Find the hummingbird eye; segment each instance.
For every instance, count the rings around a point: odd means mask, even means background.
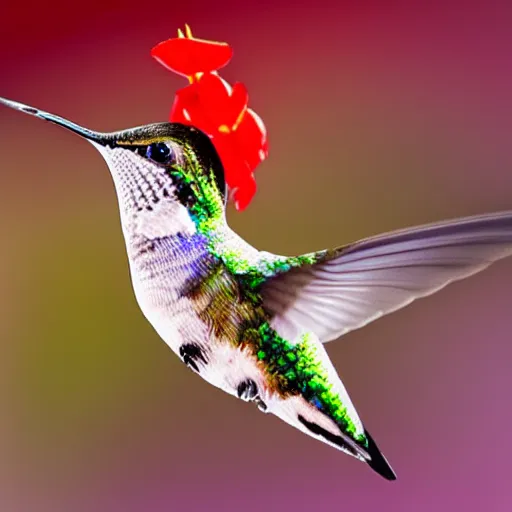
[[[159,142],[157,143],[153,143],[148,146],[147,147],[145,156],[155,162],[162,164],[169,164],[175,162],[175,154],[173,148],[168,144],[164,142]]]

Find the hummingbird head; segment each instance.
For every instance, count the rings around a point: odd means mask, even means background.
[[[150,225],[153,236],[162,236],[172,234],[164,231],[177,231],[211,225],[212,221],[224,218],[227,195],[223,167],[219,157],[209,137],[194,127],[176,123],[162,122],[109,133],[92,131],[60,117],[16,102],[0,98],[0,103],[20,111],[62,126],[86,139],[96,147],[107,162],[116,187],[124,228],[137,227],[144,235]]]

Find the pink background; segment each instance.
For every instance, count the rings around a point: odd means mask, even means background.
[[[92,147],[68,132],[6,109],[0,110],[0,509],[5,512],[260,511],[510,511],[512,507],[512,347],[511,343],[512,259],[330,344],[328,349],[370,431],[398,473],[398,482],[385,482],[365,466],[206,384],[186,369],[158,337],[140,313],[131,290],[113,187],[104,162]],[[293,0],[218,2],[53,1],[36,3],[4,0],[0,9],[0,94],[57,113],[91,128],[108,131],[167,119],[175,89],[186,84],[151,60],[149,50],[188,21],[198,36],[230,41],[236,54],[223,76],[247,83],[252,106],[267,123],[271,146],[270,158],[256,171],[260,191],[250,208],[242,214],[230,211],[230,224],[259,248],[289,255],[334,246],[387,230],[452,217],[512,208],[512,155],[510,139],[512,112],[512,4],[505,2],[444,2],[444,7],[391,7],[391,2],[311,2],[314,8]]]

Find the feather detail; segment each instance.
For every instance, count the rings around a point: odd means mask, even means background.
[[[405,306],[418,298],[432,294],[452,282],[467,277],[484,269],[493,262],[512,254],[512,211],[472,217],[407,229],[369,238],[328,252],[315,263],[305,264],[269,279],[260,286],[264,307],[272,317],[271,326],[283,337],[292,339],[303,330],[312,331],[325,343]]]

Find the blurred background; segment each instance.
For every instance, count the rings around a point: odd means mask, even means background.
[[[398,482],[385,482],[364,465],[209,386],[190,372],[156,335],[139,310],[132,293],[114,191],[106,166],[92,146],[62,129],[6,109],[0,109],[0,395],[0,510],[8,512],[312,511],[511,511],[512,503],[511,315],[512,258],[328,345],[328,350],[369,430],[398,473]],[[504,2],[448,2],[419,7],[379,2],[312,2],[313,6],[293,0],[228,2],[111,0],[28,2],[4,0],[0,8],[0,94],[61,115],[91,128],[106,131],[166,120],[175,90],[186,83],[157,64],[148,53],[155,44],[174,35],[186,21],[198,37],[229,41],[236,53],[223,75],[230,81],[244,81],[251,95],[251,105],[267,124],[271,147],[269,159],[257,170],[258,194],[246,213],[228,212],[231,225],[257,247],[286,255],[338,245],[384,231],[447,218],[512,208],[512,153],[510,140],[512,111],[512,4]]]

